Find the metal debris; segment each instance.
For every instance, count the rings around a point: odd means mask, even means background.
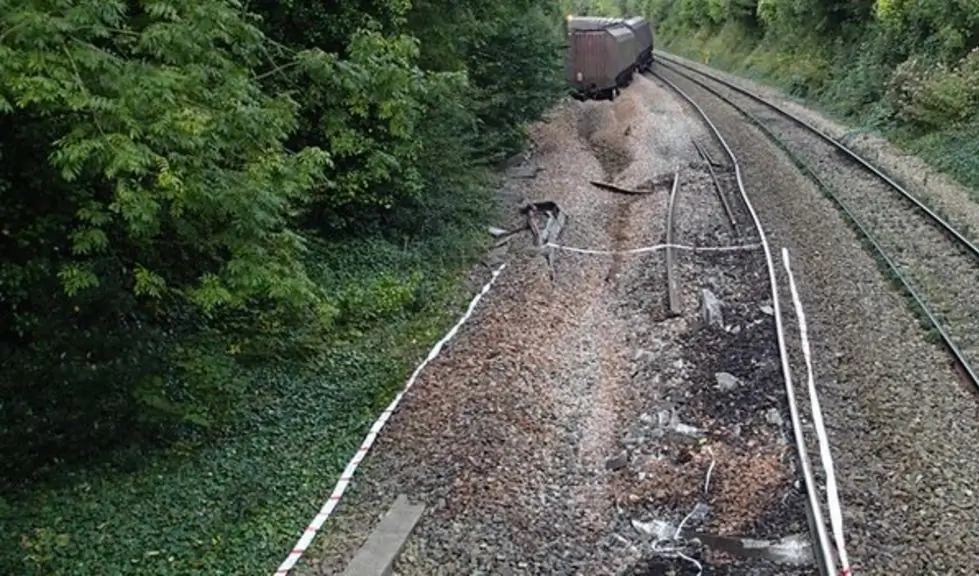
[[[750,559],[756,558],[765,559],[780,565],[805,566],[814,564],[813,552],[811,543],[806,535],[794,534],[775,540],[759,540],[750,538],[722,536],[676,526],[669,522],[656,519],[649,521],[640,521],[632,519],[631,524],[640,535],[653,537],[659,551],[664,551],[662,543],[675,543],[681,550],[684,544],[699,543],[715,550]]]
[[[657,540],[668,539],[675,533],[675,529],[670,523],[658,520],[653,520],[649,522],[645,522],[632,519],[631,523],[634,529],[640,534],[646,536],[650,536]]]
[[[715,188],[715,190],[733,230],[737,233],[737,223],[730,206],[726,198],[721,185],[714,170],[713,166],[714,162],[710,157],[706,149],[694,139],[693,143],[698,152],[704,160]]]
[[[545,246],[549,243],[556,241],[560,235],[567,221],[567,215],[552,201],[532,202],[519,210],[527,217],[527,225],[534,237],[534,245],[538,247],[545,247],[545,255],[549,271],[550,279],[554,281],[553,254],[553,249]],[[537,219],[538,214],[546,215],[547,219],[542,229]]]
[[[706,546],[721,551],[747,558],[763,558],[782,565],[804,566],[813,564],[814,560],[811,543],[806,535],[793,534],[775,541],[757,540],[749,538],[727,537],[689,530],[683,530],[682,537],[697,540]]]
[[[718,387],[721,391],[728,392],[737,388],[741,382],[736,376],[726,372],[715,373],[715,379]]]
[[[714,325],[719,327],[723,327],[723,317],[721,305],[721,301],[717,297],[710,289],[702,289],[700,294],[701,298],[701,320],[704,326]]]

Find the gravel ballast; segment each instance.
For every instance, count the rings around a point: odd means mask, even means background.
[[[692,563],[664,550],[654,552],[652,535],[642,528],[655,520],[677,525],[700,503],[707,514],[690,518],[684,527],[725,535],[776,538],[806,531],[771,318],[764,307],[770,295],[762,252],[677,253],[683,315],[666,315],[666,282],[662,251],[633,255],[585,255],[553,248],[553,271],[525,235],[511,240],[509,266],[454,342],[424,372],[380,436],[348,492],[301,567],[300,574],[339,574],[398,493],[427,507],[394,570],[398,575],[474,574],[697,574]],[[533,130],[534,162],[543,170],[534,178],[508,182],[511,197],[555,201],[569,217],[558,243],[577,248],[621,250],[663,243],[669,188],[657,183],[680,167],[681,181],[676,212],[678,243],[708,245],[756,242],[756,236],[733,234],[692,140],[708,141],[703,126],[672,93],[641,76],[616,102],[565,103]],[[683,553],[704,564],[705,574],[809,574],[813,571],[727,556],[680,542]],[[722,321],[701,323],[703,290],[716,297]],[[590,179],[653,192],[641,195],[615,194],[589,185]]]
[[[901,182],[911,193],[934,209],[938,210],[950,223],[960,230],[979,230],[979,193],[960,184],[934,168],[918,157],[892,144],[879,135],[871,133],[864,129],[853,129],[814,110],[774,88],[706,66],[698,62],[670,55],[670,57],[696,69],[703,70],[756,94],[792,113],[849,147]]]
[[[872,258],[834,207],[761,132],[708,92],[660,68],[662,72],[698,101],[719,127],[740,158],[747,189],[776,249],[786,245],[792,253],[793,267],[809,323],[817,379],[840,484],[849,551],[857,573],[870,575],[919,574],[975,574],[979,561],[979,509],[975,505],[972,483],[979,469],[973,450],[979,441],[975,396],[959,382],[944,351],[929,343],[903,298],[891,289]]]
[[[768,107],[707,78],[698,77],[710,86],[745,109],[768,128],[788,149],[823,181],[870,233],[942,324],[971,366],[979,367],[979,316],[976,309],[975,288],[979,283],[979,256],[955,239],[892,187],[814,133]]]

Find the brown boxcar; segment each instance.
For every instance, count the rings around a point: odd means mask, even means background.
[[[572,31],[569,38],[569,66],[567,70],[569,83],[578,95],[590,98],[615,97],[619,89],[629,84],[635,69],[637,52],[636,37],[628,27],[622,24],[614,24],[603,29],[581,29]]]
[[[624,20],[618,18],[573,16],[569,15],[565,21],[565,32],[570,45],[570,36],[573,32],[581,30],[601,30],[610,26],[623,24]],[[570,46],[567,46],[565,50],[565,76],[573,85],[572,60]],[[580,95],[576,90],[576,95]]]
[[[638,16],[625,20],[625,25],[629,27],[636,37],[637,48],[638,52],[637,63],[637,70],[642,71],[646,71],[650,70],[653,60],[653,34],[650,24],[643,18]]]

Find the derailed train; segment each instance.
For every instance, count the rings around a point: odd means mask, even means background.
[[[621,88],[628,86],[635,72],[647,71],[652,67],[653,33],[650,25],[642,16],[628,19],[568,16],[566,24],[568,47],[565,66],[567,79],[574,95],[579,98],[614,99]]]

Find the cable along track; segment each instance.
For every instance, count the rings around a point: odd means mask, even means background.
[[[699,105],[673,82],[653,72],[655,76],[694,108],[729,160],[734,173],[735,187],[737,194],[750,217],[752,226],[758,234],[764,253],[769,279],[779,353],[796,452],[806,495],[806,514],[809,520],[817,571],[823,576],[832,576],[835,572],[835,556],[823,518],[819,494],[805,441],[802,419],[793,383],[785,327],[783,323],[776,270],[770,246],[761,223],[744,187],[741,171],[737,158],[715,125]],[[705,154],[704,159],[710,165],[711,159]]]
[[[728,81],[660,55],[658,65],[706,90],[733,107],[775,141],[822,189],[842,210],[860,233],[873,247],[894,278],[910,296],[915,306],[954,357],[964,375],[974,387],[979,387],[979,378],[974,367],[979,363],[979,307],[974,294],[979,282],[979,248],[932,210],[891,178],[845,146],[798,117]]]

